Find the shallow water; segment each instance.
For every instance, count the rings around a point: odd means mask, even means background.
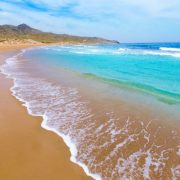
[[[168,97],[174,97],[179,100],[180,98],[180,78],[178,75],[180,72],[180,53],[178,48],[165,48],[159,47],[159,50],[149,49],[139,49],[131,48],[127,46],[127,48],[123,48],[119,45],[109,45],[105,46],[101,45],[97,46],[74,46],[52,47],[40,49],[36,51],[30,52],[32,56],[38,57],[41,64],[54,65],[59,66],[86,74],[90,76],[99,78],[100,79],[105,79],[110,82],[111,81],[121,84],[126,84],[139,89],[143,89],[149,92],[153,92],[157,94],[163,94]]]
[[[105,46],[68,46],[39,48],[23,52],[17,56],[7,60],[7,63],[1,67],[3,73],[14,79],[14,85],[12,89],[13,95],[23,102],[24,102],[30,114],[43,116],[44,120],[42,126],[47,129],[53,131],[62,137],[70,148],[71,152],[71,160],[83,167],[86,173],[96,179],[176,179],[180,178],[180,153],[179,102],[179,91],[180,83],[178,74],[180,65],[177,46],[159,47],[159,45],[146,44],[130,45],[123,45],[123,47]],[[118,80],[117,84],[111,81]]]

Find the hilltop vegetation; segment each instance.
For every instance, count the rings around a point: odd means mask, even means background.
[[[113,41],[95,37],[88,37],[74,36],[63,34],[58,34],[45,32],[32,28],[29,26],[25,24],[21,24],[17,26],[7,25],[1,25],[0,28],[0,42],[16,40],[27,40],[32,39],[30,40],[36,41],[42,43],[78,43],[93,44],[100,43],[105,44],[116,43],[120,43],[117,41]]]

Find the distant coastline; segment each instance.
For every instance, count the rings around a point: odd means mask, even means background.
[[[14,44],[29,44],[27,43],[36,44],[62,44],[118,44],[119,42],[115,40],[109,40],[97,37],[89,37],[75,36],[64,34],[57,34],[49,32],[44,32],[37,29],[35,29],[25,24],[21,24],[17,26],[9,25],[0,25],[0,45],[7,44],[13,45]]]

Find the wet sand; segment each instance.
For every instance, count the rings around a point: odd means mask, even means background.
[[[42,90],[39,96],[36,92],[32,95],[32,89],[35,86],[24,86],[23,93],[30,93],[35,101],[43,95],[43,99],[47,100],[47,106],[51,112],[56,114],[58,118],[53,119],[53,116],[49,118],[49,127],[56,127],[56,119],[58,122],[57,130],[66,134],[67,130],[71,130],[71,137],[79,139],[77,159],[84,163],[89,165],[89,169],[94,173],[100,172],[103,179],[130,179],[131,176],[134,179],[171,179],[180,178],[179,153],[179,125],[174,123],[175,118],[172,117],[173,112],[169,114],[169,112],[165,113],[164,105],[158,101],[154,100],[150,101],[151,97],[147,97],[142,94],[135,93],[132,97],[127,93],[100,83],[79,77],[67,72],[53,69],[49,68],[36,69],[37,64],[29,63],[26,61],[24,65],[20,64],[18,69],[21,73],[21,68],[38,77],[46,77],[48,82],[52,82],[57,85],[60,84],[63,88],[65,93],[64,100],[68,99],[68,106],[66,106],[66,102],[63,110],[63,104],[56,104],[56,98],[58,103],[63,96],[56,96],[49,97],[49,94],[43,94]],[[0,103],[0,108],[7,113],[3,116],[9,119],[1,122],[8,124],[6,126],[0,125],[0,127],[4,127],[6,134],[1,136],[5,142],[0,142],[1,144],[5,144],[6,150],[1,149],[4,159],[2,157],[2,162],[12,162],[10,165],[2,164],[6,167],[4,172],[9,172],[9,166],[13,171],[12,176],[6,179],[14,179],[16,174],[18,179],[77,179],[85,179],[87,178],[81,169],[69,161],[70,154],[64,143],[60,144],[61,138],[52,133],[49,133],[40,127],[41,119],[29,116],[26,111],[15,98],[10,95],[9,88],[12,85],[10,81],[0,79],[4,88],[7,87],[1,94],[0,98],[4,100]],[[76,88],[78,83],[78,91],[81,96],[76,98],[69,95],[68,87]],[[69,111],[69,105],[71,110],[75,111],[76,116],[81,111],[78,121],[71,116],[75,112]],[[78,102],[88,102],[88,105],[78,106]],[[74,102],[75,106],[70,106],[71,102],[69,98]],[[39,113],[38,106],[38,101],[35,108]],[[43,87],[49,87],[46,83]],[[9,142],[7,145],[7,138],[4,137],[8,137]],[[12,102],[15,102],[11,108]],[[53,92],[53,84],[51,90]],[[6,156],[12,161],[9,161]]]
[[[23,179],[30,180],[60,180],[58,179],[68,180],[89,179],[80,167],[70,162],[70,153],[68,147],[64,143],[62,139],[53,133],[45,130],[41,128],[41,118],[33,117],[27,114],[27,109],[20,104],[11,94],[10,90],[9,90],[12,85],[12,81],[4,77],[4,75],[0,74],[0,140],[1,147],[0,150],[0,179],[7,180],[25,180]],[[4,62],[5,56],[3,53],[13,49],[8,47],[9,48],[0,48],[0,65]]]
[[[142,179],[166,179],[179,178],[180,159],[178,154],[179,150],[178,146],[179,142],[179,116],[175,116],[174,111],[172,107],[159,101],[151,96],[133,91],[124,91],[100,82],[90,79],[86,79],[72,72],[64,70],[60,68],[49,68],[45,66],[35,69],[36,61],[35,64],[26,62],[20,67],[25,69],[25,72],[32,72],[36,73],[37,77],[45,77],[48,81],[64,87],[78,88],[81,99],[75,99],[74,102],[88,102],[87,108],[86,117],[91,116],[84,121],[83,118],[79,119],[74,124],[70,114],[67,113],[65,123],[59,121],[57,128],[60,132],[66,132],[67,129],[71,129],[73,133],[72,137],[76,137],[77,134],[79,152],[77,158],[82,162],[89,165],[89,169],[94,173],[102,173],[101,176],[105,179],[128,179],[132,178],[137,180]],[[57,116],[62,117],[58,113],[61,108],[54,108],[52,104],[54,114],[57,113]],[[49,121],[49,126],[56,127],[53,125],[53,121]],[[47,95],[48,102],[51,102],[51,98]],[[82,135],[78,136],[82,130],[84,130]],[[33,96],[37,96],[35,92]]]

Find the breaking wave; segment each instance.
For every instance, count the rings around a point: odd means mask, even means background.
[[[170,48],[164,47],[160,47],[160,50],[165,51],[179,52],[180,52],[180,48]]]
[[[168,48],[162,47],[158,49],[160,50],[154,49],[140,49],[122,48],[107,48],[96,46],[79,45],[73,46],[60,46],[60,48],[57,47],[59,46],[50,47],[46,47],[43,49],[58,51],[71,53],[89,55],[106,55],[104,54],[109,55],[132,55],[130,54],[137,55],[145,55],[164,56],[170,56],[178,58],[180,57],[180,48]]]
[[[23,66],[26,60],[21,61],[20,57],[23,52],[16,56],[9,58],[3,66],[1,66],[1,72],[14,80],[14,84],[11,89],[12,95],[22,102],[24,106],[28,109],[28,113],[34,116],[43,116],[43,121],[41,126],[46,129],[54,132],[63,138],[64,141],[70,149],[71,155],[71,161],[82,167],[86,173],[88,175],[95,179],[142,179],[153,179],[153,177],[160,177],[160,180],[167,176],[167,165],[169,161],[174,163],[174,159],[170,159],[173,152],[175,151],[178,159],[179,155],[179,149],[176,147],[169,147],[168,144],[159,144],[158,139],[160,126],[153,132],[150,120],[147,124],[140,120],[137,123],[132,117],[128,117],[121,120],[112,112],[106,112],[101,116],[94,114],[87,102],[81,100],[81,96],[76,88],[66,87],[52,83],[42,78],[35,77],[23,70]],[[176,164],[169,170],[172,178],[177,180],[180,176],[180,166]],[[172,131],[172,136],[175,137],[176,133]],[[102,116],[105,120],[101,120]]]

